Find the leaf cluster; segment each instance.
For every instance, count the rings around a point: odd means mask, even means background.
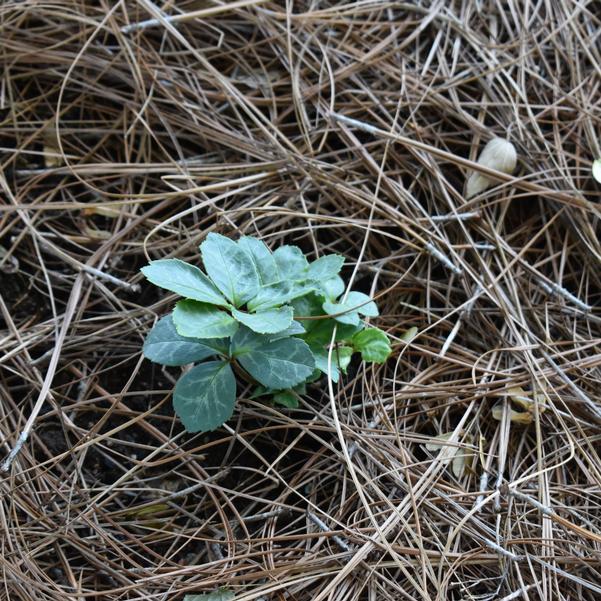
[[[310,263],[297,246],[281,246],[273,252],[261,241],[252,237],[242,237],[237,241],[211,232],[199,248],[205,270],[177,259],[156,260],[141,270],[153,284],[182,296],[171,313],[158,321],[150,332],[144,344],[144,355],[152,361],[169,366],[195,365],[181,376],[175,387],[173,398],[174,408],[187,430],[192,432],[213,430],[232,417],[236,399],[237,377],[256,385],[254,396],[270,395],[274,402],[289,407],[296,407],[306,385],[326,374],[336,382],[346,370],[354,353],[358,351],[366,362],[384,362],[391,352],[388,336],[379,329],[366,327],[364,318],[378,316],[377,306],[369,296],[357,291],[345,292],[345,284],[339,274],[344,262],[343,257],[330,253]],[[329,346],[333,339],[334,346],[330,355]]]

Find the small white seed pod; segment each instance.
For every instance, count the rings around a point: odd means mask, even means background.
[[[512,174],[516,168],[517,158],[516,150],[513,144],[507,140],[502,138],[494,138],[486,144],[479,157],[477,163],[483,166],[500,171],[507,174]],[[468,178],[466,186],[466,198],[468,199],[482,192],[498,182],[477,172],[472,172]]]
[[[597,159],[593,161],[592,170],[592,174],[594,178],[597,182],[601,183],[601,159]]]

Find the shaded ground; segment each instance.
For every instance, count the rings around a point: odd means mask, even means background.
[[[31,436],[0,481],[0,600],[176,600],[225,585],[241,600],[598,599],[601,594],[600,317],[599,185],[590,177],[591,160],[600,155],[600,24],[594,3],[398,2],[178,2],[164,14],[185,16],[128,31],[123,27],[158,16],[151,2],[28,1],[0,6],[0,203],[0,437],[5,458],[42,398]],[[267,406],[242,394],[231,422],[211,435],[187,435],[173,417],[169,394],[177,372],[141,359],[142,338],[175,300],[143,281],[138,269],[150,258],[175,257],[197,262],[199,244],[209,232],[259,235],[270,245],[297,243],[305,252],[345,254],[347,279],[356,270],[355,287],[376,295],[382,313],[376,324],[390,332],[396,352],[385,366],[354,365],[331,397],[322,381],[296,412]],[[509,137],[519,153],[516,176],[467,201],[463,194],[468,163],[492,136]],[[511,411],[525,411],[510,396],[526,396],[527,424],[510,420]],[[435,437],[452,432],[446,446],[432,447]]]

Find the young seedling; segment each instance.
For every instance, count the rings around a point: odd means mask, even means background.
[[[293,408],[298,405],[298,395],[305,394],[305,386],[326,374],[336,383],[341,372],[345,373],[354,353],[358,351],[366,362],[383,363],[391,353],[388,337],[382,330],[367,327],[363,318],[378,316],[377,306],[369,296],[357,291],[345,292],[345,284],[339,274],[344,262],[343,257],[331,253],[310,263],[297,246],[282,246],[273,252],[259,239],[243,236],[236,242],[221,235],[210,233],[200,247],[204,270],[177,259],[156,260],[141,270],[152,284],[183,296],[171,313],[158,321],[148,335],[143,350],[148,359],[167,366],[195,365],[181,376],[174,389],[173,400],[175,410],[188,432],[202,432],[216,429],[232,416],[236,399],[237,378],[255,385],[254,397],[270,395],[275,403]],[[336,329],[332,361],[328,365],[328,349]]]

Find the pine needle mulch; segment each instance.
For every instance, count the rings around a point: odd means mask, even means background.
[[[601,22],[595,1],[555,2],[464,0],[455,2],[197,1],[166,2],[5,1],[0,8],[0,438],[5,468],[0,479],[0,598],[12,601],[175,600],[224,587],[239,601],[528,600],[600,599],[601,593],[601,344],[599,210],[601,187],[591,177],[591,161],[601,154]],[[331,251],[346,256],[344,276],[377,298],[382,315],[374,321],[391,335],[395,353],[384,366],[353,365],[338,386],[314,385],[298,411],[269,406],[243,392],[230,423],[209,435],[188,435],[174,418],[169,394],[178,371],[151,364],[140,356],[144,335],[175,300],[145,282],[138,271],[149,259],[175,257],[198,262],[198,245],[210,231],[260,236],[273,248],[289,242],[316,256]],[[468,200],[464,183],[483,145],[495,136],[507,137],[517,148],[518,169]],[[23,431],[30,434],[18,454],[9,456]]]

